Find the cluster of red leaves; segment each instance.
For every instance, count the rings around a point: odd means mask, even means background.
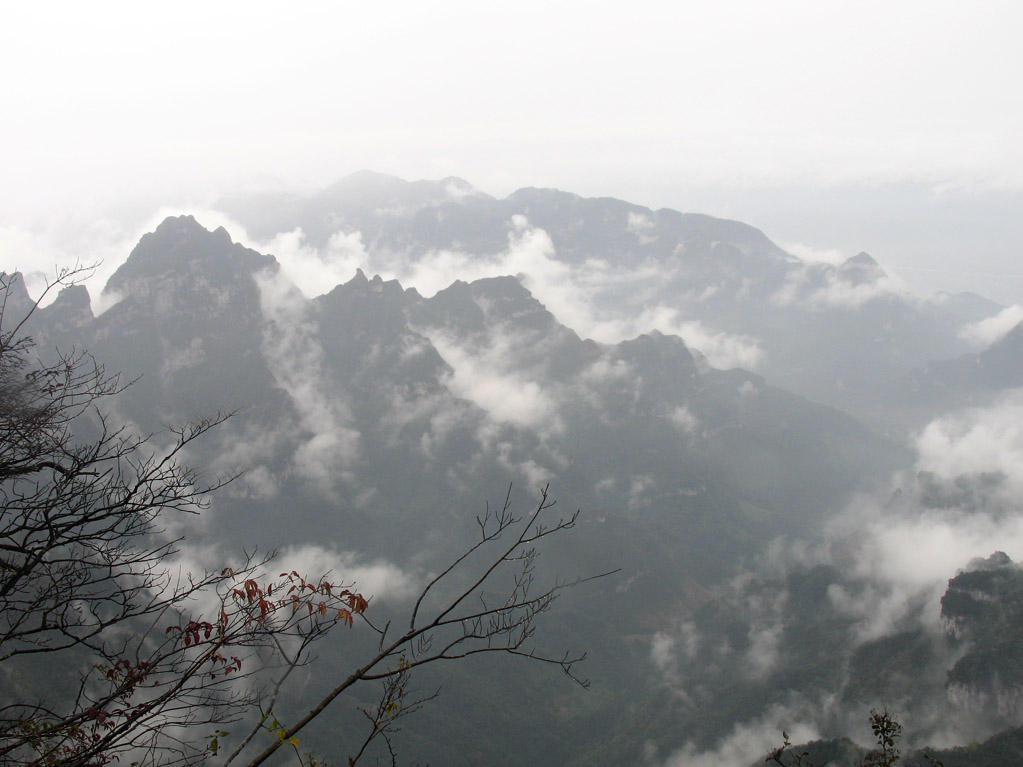
[[[233,629],[229,603],[225,602],[216,623],[204,620],[190,620],[187,624],[166,627],[165,634],[175,635],[186,649],[206,645],[199,660],[201,664],[209,663],[213,666],[209,673],[211,679],[240,672],[243,662],[237,655],[226,656],[222,650],[228,645],[237,644],[255,622],[273,633],[281,628],[269,624],[269,618],[276,612],[291,606],[290,618],[300,614],[311,619],[354,625],[354,616],[366,611],[369,602],[361,595],[327,580],[309,582],[296,571],[280,574],[281,581],[263,586],[256,580],[250,578],[229,590],[230,599],[238,606],[234,616],[244,615],[244,623],[236,620]],[[91,743],[100,742],[104,732],[112,729],[125,718],[150,708],[151,703],[132,703],[133,692],[150,677],[161,673],[155,662],[119,659],[111,666],[97,667],[114,688],[114,696],[107,701],[119,700],[122,707],[90,707],[83,712],[82,724],[63,731],[67,741],[39,763],[56,766]],[[25,724],[25,734],[33,739],[46,738],[47,726]],[[220,574],[233,577],[234,572],[227,568]]]
[[[132,686],[139,684],[151,673],[155,670],[153,664],[147,661],[140,661],[134,665],[128,659],[118,659],[112,667],[103,667],[104,676],[111,681]]]
[[[211,637],[213,626],[210,622],[206,621],[197,622],[193,620],[188,623],[183,629],[181,626],[171,626],[166,629],[165,633],[177,632],[183,634],[185,647],[187,647],[193,644],[198,645],[200,641],[200,631],[204,639],[209,640]]]
[[[241,670],[242,664],[241,659],[236,656],[231,656],[229,661],[221,652],[215,652],[211,655],[210,660],[214,665],[223,664],[221,674],[225,676]],[[210,674],[211,679],[216,679],[218,675],[216,671],[211,671]]]
[[[361,595],[326,580],[315,583],[309,582],[295,570],[279,574],[285,581],[279,584],[268,584],[265,589],[254,579],[246,580],[241,587],[232,588],[232,597],[237,601],[257,606],[259,611],[258,622],[265,624],[269,615],[290,605],[292,616],[304,609],[309,616],[317,615],[326,618],[339,602],[345,606],[338,608],[333,620],[354,626],[354,615],[363,613],[368,607],[368,601]],[[287,589],[282,597],[272,599],[275,590]],[[250,615],[248,622],[252,621],[255,616]]]

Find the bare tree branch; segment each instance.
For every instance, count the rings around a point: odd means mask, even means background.
[[[166,534],[167,515],[200,513],[209,506],[209,495],[238,476],[207,476],[184,462],[190,447],[234,415],[219,413],[143,435],[115,422],[104,403],[134,383],[109,374],[90,355],[76,349],[41,360],[24,328],[40,302],[30,303],[23,317],[11,318],[13,275],[0,275],[0,671],[47,659],[88,658],[89,667],[66,692],[42,691],[0,706],[0,766],[89,767],[119,760],[176,766],[207,763],[259,765],[284,746],[296,747],[296,736],[341,695],[363,681],[381,683],[379,703],[361,711],[369,727],[348,762],[355,766],[379,742],[395,764],[394,736],[400,722],[436,696],[417,697],[409,690],[413,670],[423,665],[497,652],[555,666],[584,687],[574,668],[586,654],[550,654],[532,644],[537,620],[564,591],[588,579],[536,584],[536,564],[545,538],[574,528],[579,512],[557,518],[546,488],[530,514],[514,513],[510,486],[501,506],[477,518],[479,537],[425,585],[410,609],[405,632],[389,637],[390,621],[378,629],[366,614],[369,603],[352,585],[290,571],[272,577],[266,573],[273,556],[246,553],[239,568],[175,576],[168,564],[183,540]],[[313,646],[340,623],[352,629],[356,623],[379,636],[375,649],[291,726],[277,723],[272,711],[294,672],[311,661]],[[244,722],[243,736],[229,753],[221,744],[224,722]],[[59,272],[46,290],[70,284],[89,270],[80,267]]]
[[[578,512],[550,523],[544,522],[545,515],[556,505],[544,487],[539,503],[528,517],[517,517],[512,513],[511,488],[497,513],[486,512],[478,521],[481,537],[424,587],[413,606],[408,629],[394,640],[382,643],[377,653],[345,678],[294,724],[281,730],[279,738],[246,763],[248,767],[257,767],[319,716],[336,699],[359,682],[400,678],[420,666],[444,660],[456,660],[479,654],[497,652],[556,666],[582,687],[589,684],[574,673],[573,667],[585,658],[585,653],[554,656],[526,645],[534,634],[536,617],[548,610],[563,591],[585,581],[606,576],[611,572],[575,581],[559,581],[537,593],[532,593],[534,567],[538,552],[533,545],[549,536],[571,529],[576,523]],[[515,534],[511,544],[492,554],[469,580],[469,585],[444,598],[425,620],[421,618],[427,594],[435,592],[477,553],[481,553],[506,534]],[[500,574],[510,569],[511,585],[498,605],[488,605],[484,589]],[[464,606],[477,601],[481,607],[468,608]]]

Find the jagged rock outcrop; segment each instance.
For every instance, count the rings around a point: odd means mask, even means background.
[[[978,711],[993,710],[1003,717],[1016,718],[1023,716],[1023,647],[1019,646],[1020,627],[1023,622],[1023,569],[1002,552],[996,552],[986,559],[972,561],[967,568],[950,580],[948,588],[941,600],[941,624],[948,636],[964,646],[964,653],[949,671],[946,689],[950,700],[965,708]]]

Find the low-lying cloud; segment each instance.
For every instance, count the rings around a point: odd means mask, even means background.
[[[142,226],[131,226],[109,218],[77,219],[67,217],[59,221],[48,221],[36,227],[10,224],[0,225],[0,251],[3,255],[4,264],[0,271],[19,271],[23,274],[28,292],[44,306],[56,299],[58,291],[54,290],[43,296],[46,286],[52,282],[60,270],[93,267],[80,274],[75,281],[85,285],[89,291],[93,314],[101,314],[119,299],[115,294],[103,294],[102,289],[109,278],[125,260],[143,234],[155,228],[157,221],[148,221]]]
[[[469,348],[451,336],[434,331],[430,337],[435,347],[453,370],[446,383],[455,395],[472,401],[496,420],[543,431],[559,429],[558,410],[558,398],[542,384],[516,371],[514,364],[516,357],[512,352],[513,344],[508,337],[499,337],[485,348]]]
[[[750,572],[722,588],[716,603],[746,627],[746,640],[738,647],[693,619],[654,634],[650,649],[651,665],[658,670],[658,677],[683,709],[692,708],[704,691],[740,679],[755,681],[793,662],[785,638],[796,618],[789,600],[791,585],[822,566],[836,579],[827,586],[825,602],[812,608],[829,619],[850,622],[840,635],[848,647],[831,649],[847,658],[867,643],[920,631],[935,648],[927,680],[916,680],[918,695],[896,703],[912,722],[913,735],[938,746],[985,737],[996,724],[955,708],[940,687],[955,658],[944,643],[939,604],[950,578],[972,561],[1002,550],[1017,562],[1023,559],[1023,390],[1015,389],[989,407],[964,409],[935,419],[913,438],[918,457],[912,470],[893,477],[891,486],[880,495],[857,497],[814,538],[774,541]],[[745,719],[711,748],[699,749],[691,743],[669,756],[652,761],[665,767],[750,764],[780,742],[780,729],[787,729],[796,743],[820,736],[851,735],[866,743],[870,735],[860,731],[867,712],[842,702],[844,680],[834,689],[800,688],[780,703],[765,692],[762,700],[752,700]]]
[[[935,419],[922,430],[916,441],[918,456],[917,467],[919,471],[930,472],[948,482],[964,477],[986,475],[997,482],[1001,501],[1006,508],[1018,509],[1023,498],[1023,388],[1004,392],[995,404],[980,408],[970,408]]]
[[[783,731],[787,731],[793,743],[804,743],[819,737],[819,731],[812,725],[805,723],[813,720],[819,708],[808,701],[798,701],[788,705],[775,705],[751,721],[736,723],[731,732],[711,748],[704,750],[690,743],[673,753],[660,763],[665,767],[745,767],[781,744]]]
[[[837,249],[818,248],[798,242],[780,242],[776,243],[784,250],[802,261],[823,263],[837,266],[847,260],[848,255]]]
[[[851,276],[839,266],[833,266],[829,263],[808,261],[791,265],[783,283],[771,297],[772,303],[780,307],[797,306],[815,310],[834,308],[856,309],[873,300],[891,296],[909,297],[908,293],[901,280],[879,270],[877,274],[867,275],[860,273]]]
[[[353,482],[354,478],[351,468],[360,456],[360,433],[351,425],[352,417],[343,393],[327,381],[323,367],[323,350],[317,341],[311,304],[281,275],[260,275],[256,282],[260,290],[261,308],[268,322],[263,341],[263,351],[271,370],[279,385],[287,391],[300,417],[301,433],[296,436],[300,443],[292,458],[293,470],[307,478],[324,492],[331,493],[336,479]]]
[[[400,601],[412,596],[419,590],[418,579],[394,563],[381,558],[366,560],[360,553],[310,544],[281,548],[271,568],[280,568],[278,572],[298,571],[300,575],[311,579],[325,577],[341,583],[374,601]]]
[[[526,216],[516,215],[509,221],[508,246],[500,252],[484,254],[448,249],[433,250],[420,254],[381,252],[366,249],[358,232],[335,232],[324,251],[309,245],[300,229],[281,234],[268,241],[252,241],[236,223],[228,231],[241,233],[235,238],[258,250],[276,255],[285,273],[309,298],[328,291],[337,283],[349,280],[357,267],[416,289],[424,296],[431,296],[458,280],[468,282],[491,277],[513,275],[563,324],[583,337],[611,345],[653,331],[678,335],[690,346],[699,350],[713,366],[754,368],[764,359],[764,349],[756,338],[716,330],[664,303],[645,301],[641,305],[612,298],[625,284],[633,286],[641,300],[644,293],[663,283],[666,267],[651,261],[637,267],[615,266],[597,258],[570,264],[558,259],[551,237],[545,231],[531,225]],[[642,217],[631,222],[636,231],[647,231]]]
[[[1023,306],[1017,304],[1005,308],[995,315],[965,326],[959,331],[959,336],[966,341],[979,347],[987,347],[1000,339],[1023,321]]]
[[[990,407],[964,409],[933,420],[915,438],[917,457],[914,474],[895,477],[891,498],[861,498],[830,524],[829,535],[834,553],[852,557],[858,576],[880,580],[877,588],[888,590],[865,595],[867,604],[858,608],[889,628],[923,601],[930,605],[924,616],[934,628],[937,624],[936,595],[943,593],[947,580],[974,558],[988,556],[999,549],[1015,560],[1023,560],[1023,435],[1023,390],[1012,390]],[[886,629],[878,626],[866,633],[879,636]]]

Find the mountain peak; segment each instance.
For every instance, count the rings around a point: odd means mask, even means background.
[[[838,266],[838,270],[844,279],[854,284],[873,283],[887,276],[886,272],[874,258],[865,252],[861,252],[847,259]]]
[[[260,254],[232,241],[229,233],[222,226],[213,231],[205,229],[191,214],[166,218],[154,231],[143,236],[126,261],[111,277],[104,290],[130,295],[139,292],[146,293],[155,285],[168,280],[176,281],[186,273],[202,274],[204,280],[212,284],[227,284],[236,279],[239,273],[250,273],[266,268],[276,269],[278,265],[274,257]]]
[[[347,282],[337,285],[326,295],[332,302],[337,300],[341,296],[367,296],[371,293],[381,294],[385,297],[400,302],[404,301],[406,291],[396,279],[385,280],[378,274],[374,274],[372,278],[368,278],[362,268],[357,268],[354,276]]]
[[[166,218],[159,224],[151,235],[155,238],[164,242],[187,240],[208,235],[218,241],[230,243],[230,236],[226,229],[222,226],[213,231],[207,230],[192,215],[184,214],[177,216],[170,216]]]
[[[0,288],[4,291],[2,307],[3,311],[0,311],[0,327],[6,331],[19,322],[30,313],[35,303],[28,292],[23,275],[19,271],[11,273],[0,271]]]
[[[874,258],[864,251],[861,251],[860,253],[845,260],[842,265],[852,267],[856,266],[873,267],[879,267],[878,263]]]
[[[86,326],[93,318],[90,297],[87,288],[83,285],[71,285],[61,290],[52,304],[42,310],[47,317],[47,321],[53,329],[66,330]]]
[[[996,551],[986,559],[980,557],[972,559],[966,567],[966,571],[985,571],[996,570],[1012,566],[1014,561],[1003,551]]]
[[[534,327],[549,329],[558,324],[555,318],[516,276],[505,275],[478,279],[469,285],[473,300],[483,308],[486,315],[493,320],[521,322],[527,319],[527,324]]]

